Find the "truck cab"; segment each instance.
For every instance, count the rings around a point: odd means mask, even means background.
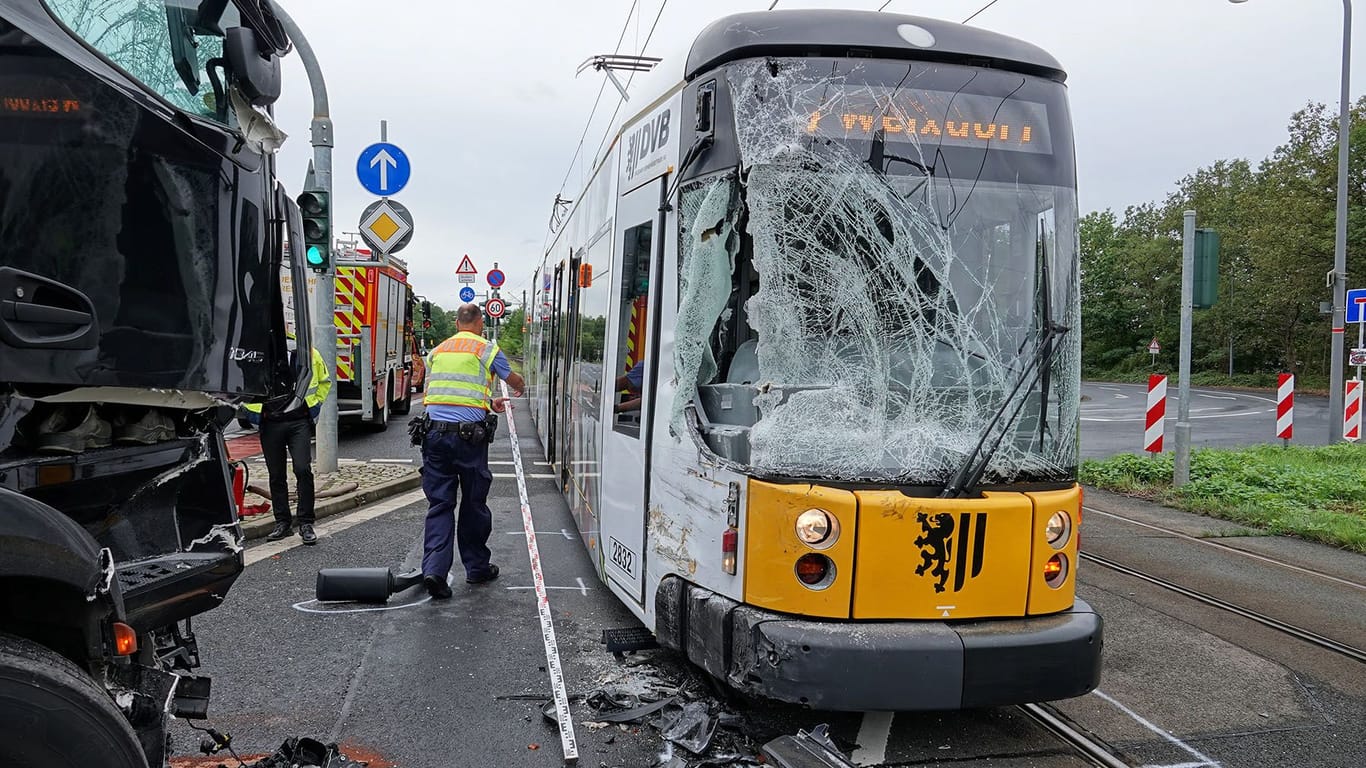
[[[276,180],[274,151],[281,137],[268,108],[280,93],[280,61],[290,44],[268,1],[190,0],[13,0],[0,6],[0,765],[162,766],[168,754],[167,721],[206,716],[211,681],[195,674],[200,655],[191,620],[221,603],[243,568],[242,542],[222,433],[237,404],[302,393],[309,374],[288,362],[280,271],[287,241],[302,242],[300,212]],[[300,346],[308,349],[307,322],[299,322]]]

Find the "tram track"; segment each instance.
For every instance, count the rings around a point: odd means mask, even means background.
[[[1236,547],[1220,541],[1194,536],[1171,528],[1142,521],[1090,506],[1083,506],[1085,514],[1097,514],[1127,524],[1155,531],[1193,543],[1214,549],[1243,558],[1253,560],[1282,569],[1299,573],[1366,592],[1366,584],[1353,581],[1316,570],[1297,565]]]
[[[1350,658],[1358,662],[1366,663],[1366,650],[1345,644],[1317,633],[1213,596],[1119,563],[1106,557],[1081,551],[1080,558],[1117,572],[1145,581],[1199,602],[1248,619],[1303,641]]]
[[[1071,747],[1093,765],[1103,768],[1132,768],[1131,763],[1122,759],[1111,749],[1074,726],[1051,705],[1043,704],[1023,704],[1018,707],[1026,716],[1051,734]]]

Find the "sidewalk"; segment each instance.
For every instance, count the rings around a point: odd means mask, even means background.
[[[315,518],[320,520],[329,516],[344,512],[420,487],[421,479],[416,466],[345,459],[340,459],[336,473],[315,473]],[[264,460],[258,455],[246,460],[248,489],[244,502],[246,509],[269,502],[268,498],[252,491],[252,487],[268,494],[269,477]],[[267,512],[242,518],[242,527],[247,540],[264,537],[274,525],[273,505]],[[288,476],[291,511],[295,502],[295,481],[291,467]]]

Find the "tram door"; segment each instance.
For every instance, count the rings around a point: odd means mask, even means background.
[[[559,437],[555,457],[551,460],[558,466],[562,491],[570,479],[575,431],[574,424],[575,370],[574,363],[577,353],[580,318],[578,275],[581,256],[571,256],[568,262],[568,274],[565,278],[566,284],[566,302],[564,310],[561,335],[562,347],[555,364],[562,373],[556,392]]]
[[[615,315],[606,361],[612,371],[608,379],[609,401],[603,411],[611,414],[610,428],[605,431],[602,460],[601,531],[604,571],[619,588],[621,593],[643,606],[644,565],[647,510],[645,504],[649,418],[656,406],[650,387],[655,366],[653,329],[657,319],[654,285],[661,277],[656,257],[662,238],[657,219],[660,205],[662,177],[620,197],[614,227],[616,263],[612,273],[618,276],[612,294]]]
[[[548,405],[545,429],[547,437],[545,448],[547,461],[556,462],[557,452],[559,414],[560,360],[562,353],[560,330],[563,323],[562,312],[561,289],[564,266],[562,262],[554,268],[553,292],[549,298],[552,305],[550,322],[545,324],[543,332],[547,337],[549,342],[544,362],[547,377],[545,395]]]

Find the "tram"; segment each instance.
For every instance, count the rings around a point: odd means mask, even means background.
[[[1075,594],[1082,496],[1077,480],[1080,389],[1079,278],[1074,149],[1063,69],[1050,54],[1025,42],[971,27],[923,18],[856,11],[789,10],[729,15],[704,28],[683,56],[667,57],[639,85],[626,118],[558,226],[534,278],[527,347],[528,394],[536,427],[603,583],[666,645],[737,690],[826,710],[941,710],[1055,700],[1084,694],[1099,684],[1102,618]]]

